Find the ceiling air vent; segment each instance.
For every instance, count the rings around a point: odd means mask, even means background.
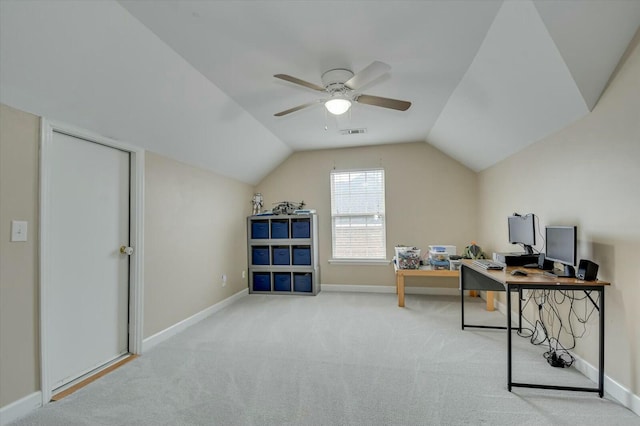
[[[362,128],[358,129],[344,129],[340,130],[340,132],[342,135],[346,135],[361,134],[366,133],[366,129],[365,128]]]

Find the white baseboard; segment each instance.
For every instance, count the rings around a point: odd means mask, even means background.
[[[0,426],[4,426],[27,415],[34,410],[42,406],[42,392],[37,391],[5,406],[0,409]]]
[[[640,416],[640,396],[634,394],[628,389],[605,374],[604,377],[604,391],[624,406]],[[571,351],[571,354],[575,359],[574,365],[577,370],[591,380],[595,385],[598,380],[598,369]],[[495,305],[498,310],[506,316],[506,304],[495,300]]]
[[[635,413],[640,416],[640,397],[634,394],[628,389],[605,374],[604,377],[604,391],[614,399]],[[574,365],[576,369],[588,378],[594,383],[597,383],[598,379],[598,369],[574,353],[570,353],[575,359]]]
[[[232,304],[248,294],[248,289],[244,289],[239,292],[203,310],[143,340],[142,349],[142,353],[146,352],[158,344],[179,333],[189,327],[203,320],[211,315]]]
[[[378,293],[396,293],[396,286],[382,286],[360,285],[327,284],[326,284],[321,284],[321,291],[336,292],[355,292]],[[459,296],[460,294],[458,288],[445,288],[423,287],[405,287],[405,294],[439,295],[450,295]]]

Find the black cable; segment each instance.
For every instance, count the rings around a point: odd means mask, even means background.
[[[518,331],[518,335],[524,338],[528,338],[533,345],[541,345],[546,343],[548,350],[542,354],[550,365],[563,368],[572,366],[575,360],[569,351],[575,348],[577,339],[583,337],[586,332],[586,324],[597,310],[600,294],[594,303],[585,291],[583,296],[577,296],[574,290],[531,290],[524,301],[520,315],[532,328],[523,327]],[[524,314],[529,303],[535,303],[537,310],[537,317],[533,322]],[[560,305],[569,304],[565,322],[560,311]],[[570,340],[568,345],[563,345],[560,340],[564,332]],[[577,302],[584,302],[584,310],[579,312]],[[582,329],[578,331],[574,326],[581,325]]]
[[[539,330],[541,329],[544,331],[545,328],[543,323],[537,319],[534,324],[524,315],[521,317],[534,328],[530,328],[522,327],[520,331],[518,331],[518,335],[524,338],[528,338],[531,344],[536,345],[541,345],[548,341],[548,337],[546,333],[544,333],[543,338],[539,341],[540,335]],[[529,297],[525,301],[525,302],[522,306],[522,312],[526,311],[526,307],[532,299],[539,309],[542,305],[543,301],[536,300],[536,294],[535,290],[529,293]],[[529,332],[525,335],[524,331]]]
[[[537,252],[542,253],[543,253],[546,246],[546,239],[544,235],[542,233],[540,229],[540,217],[536,215],[534,215],[534,219],[536,227],[536,229],[542,241],[542,248]]]

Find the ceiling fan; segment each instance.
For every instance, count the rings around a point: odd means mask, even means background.
[[[356,74],[347,69],[332,69],[323,73],[321,78],[323,87],[285,74],[276,74],[274,77],[321,92],[326,92],[330,97],[326,99],[320,99],[279,112],[273,116],[280,117],[323,102],[327,110],[334,115],[340,115],[349,110],[353,102],[403,111],[407,110],[411,106],[411,102],[363,94],[357,90],[391,70],[389,65],[379,61],[375,61]]]

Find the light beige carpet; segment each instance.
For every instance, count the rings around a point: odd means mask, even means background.
[[[395,294],[332,293],[324,292],[315,297],[250,295],[159,345],[137,359],[71,395],[38,410],[14,425],[401,425],[639,425],[640,418],[615,401],[592,394],[517,388],[511,393],[506,390],[506,331],[460,330],[459,297],[410,295],[405,309],[398,308]],[[542,357],[543,348],[531,345],[528,340],[514,336],[514,380],[535,380],[542,383],[594,386],[588,379],[573,369],[551,368]],[[485,311],[481,299],[469,299],[466,311],[469,323],[504,324],[503,314]]]

